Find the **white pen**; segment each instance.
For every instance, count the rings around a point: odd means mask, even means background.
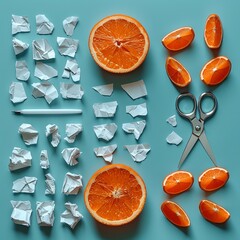
[[[44,115],[48,114],[52,115],[57,114],[81,114],[82,112],[82,110],[80,109],[23,109],[19,110],[16,110],[12,111],[16,114],[20,114],[33,115]]]

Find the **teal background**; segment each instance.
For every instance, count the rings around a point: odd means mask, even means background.
[[[240,233],[240,197],[239,176],[240,172],[239,121],[240,116],[239,103],[240,99],[239,64],[240,44],[239,11],[240,3],[236,0],[227,1],[157,0],[125,0],[119,1],[101,0],[81,1],[75,0],[69,1],[45,0],[39,1],[25,0],[21,1],[14,0],[5,2],[0,11],[0,20],[1,40],[0,44],[1,60],[0,68],[1,78],[0,96],[1,116],[0,139],[1,137],[0,186],[1,196],[0,207],[1,223],[0,230],[1,238],[7,240],[38,239],[118,239],[141,240],[145,239],[182,240],[239,239]],[[167,33],[183,26],[192,26],[196,35],[191,46],[185,50],[171,55],[175,57],[188,69],[192,77],[192,82],[188,90],[198,97],[205,90],[212,90],[218,99],[219,106],[215,116],[206,123],[206,134],[219,165],[229,170],[230,178],[226,186],[215,192],[207,194],[200,190],[197,181],[199,174],[213,165],[199,142],[182,168],[191,172],[195,176],[195,181],[190,191],[175,197],[169,197],[162,190],[162,182],[165,176],[176,169],[182,152],[191,133],[190,123],[177,116],[178,126],[174,128],[166,123],[166,119],[176,113],[175,100],[179,93],[179,89],[175,88],[169,80],[165,71],[165,60],[169,53],[161,44],[161,40]],[[60,193],[65,173],[69,171],[82,174],[84,187],[92,174],[106,163],[100,158],[96,158],[93,152],[94,147],[106,145],[106,142],[98,141],[93,131],[93,125],[114,122],[118,125],[117,135],[108,144],[118,143],[118,147],[113,162],[126,164],[134,168],[144,179],[148,193],[146,204],[140,217],[128,225],[116,228],[104,226],[94,221],[86,210],[83,199],[83,189],[78,196],[66,196]],[[16,37],[31,44],[32,39],[47,38],[56,51],[56,59],[50,64],[59,70],[59,78],[49,80],[59,89],[60,81],[71,82],[71,80],[60,79],[67,58],[58,53],[56,40],[57,36],[66,36],[62,27],[62,20],[73,15],[79,16],[79,22],[72,37],[81,40],[76,58],[81,68],[81,81],[85,94],[82,100],[63,100],[60,95],[49,107],[44,99],[34,99],[31,95],[32,90],[31,83],[41,81],[34,77],[34,64],[31,47],[26,53],[16,58],[12,50],[11,19],[12,14],[28,16],[31,24],[31,33],[17,33]],[[102,18],[116,13],[127,14],[139,20],[148,31],[151,42],[150,51],[143,65],[132,73],[121,75],[110,74],[100,69],[91,58],[88,48],[88,35],[94,24]],[[124,133],[121,128],[122,123],[141,119],[133,119],[130,115],[125,113],[125,106],[146,102],[148,107],[147,126],[138,143],[150,143],[152,149],[146,160],[139,164],[135,163],[123,146],[136,143],[133,135]],[[232,63],[232,70],[228,78],[220,85],[214,88],[207,87],[200,81],[199,73],[203,65],[216,54],[228,56]],[[31,73],[29,81],[24,85],[28,98],[24,103],[13,105],[9,99],[8,89],[12,81],[18,81],[15,77],[15,62],[18,58],[26,60]],[[215,12],[221,17],[224,30],[223,42],[219,52],[212,52],[207,48],[203,39],[203,33],[206,17]],[[230,220],[224,225],[214,225],[203,219],[198,210],[200,199],[209,199],[225,207],[231,214]],[[160,210],[161,203],[167,199],[172,199],[183,207],[191,219],[191,226],[185,230],[176,227],[166,220]],[[10,110],[22,108],[49,108],[83,108],[83,114],[78,116],[14,116]],[[31,227],[27,228],[15,225],[10,218],[12,210],[10,200],[30,200],[33,208]],[[9,157],[14,146],[30,150],[33,157],[33,167],[11,173],[8,169]],[[36,201],[45,201],[54,200],[56,204],[54,226],[50,228],[39,227],[36,220]],[[65,209],[64,204],[67,200],[77,204],[84,218],[74,230],[60,223],[60,215]],[[112,119],[95,119],[91,105],[97,102],[102,102],[116,100],[119,104],[116,116]],[[38,177],[35,194],[13,194],[11,190],[13,180],[26,175]],[[121,88],[121,84],[135,81],[144,79],[148,92],[148,97],[133,101]],[[26,147],[18,133],[18,127],[23,123],[31,123],[39,132],[39,143],[35,146]],[[38,14],[44,14],[56,25],[52,35],[37,36],[34,16]],[[78,165],[74,167],[67,166],[61,156],[62,148],[76,146],[83,152]],[[71,122],[81,122],[84,130],[74,144],[67,144],[63,139],[65,135],[65,124]],[[55,150],[45,136],[45,126],[50,123],[58,124],[62,138],[60,145]],[[44,175],[48,171],[56,178],[56,196],[44,196],[45,187]],[[97,85],[106,84],[114,82],[114,94],[110,97],[103,97],[91,88]],[[39,157],[41,149],[48,149],[51,167],[45,172],[39,167]],[[168,145],[164,139],[173,129],[184,139],[180,146]]]

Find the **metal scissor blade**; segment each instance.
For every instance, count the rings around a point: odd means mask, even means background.
[[[203,131],[201,135],[200,134],[199,139],[202,145],[210,158],[215,166],[217,166],[216,160],[211,148],[209,144],[206,136],[205,131]]]
[[[180,160],[178,165],[178,169],[180,169],[181,166],[192,149],[196,143],[198,139],[198,137],[193,134],[192,134],[185,148]]]

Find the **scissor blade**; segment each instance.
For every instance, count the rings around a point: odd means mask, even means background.
[[[198,137],[192,134],[185,148],[180,160],[178,165],[178,169],[180,169],[181,166],[192,149],[196,143],[198,139]]]
[[[210,158],[215,166],[217,166],[216,160],[211,148],[209,144],[206,136],[205,131],[203,131],[201,135],[200,134],[199,139],[202,145]]]

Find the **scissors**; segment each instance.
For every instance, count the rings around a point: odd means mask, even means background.
[[[184,118],[188,119],[191,122],[192,126],[192,134],[184,150],[178,165],[179,170],[180,168],[195,145],[199,139],[201,143],[214,165],[217,166],[215,157],[209,144],[204,130],[204,126],[205,120],[213,116],[215,113],[217,109],[217,100],[214,94],[210,92],[205,92],[201,94],[197,103],[196,99],[194,95],[190,93],[184,93],[179,95],[176,100],[176,109],[179,115]],[[184,99],[184,98],[192,100],[193,104],[193,110],[190,112],[186,113],[181,110],[180,105],[180,101]],[[213,106],[211,110],[206,112],[202,110],[202,105],[203,99],[208,97],[209,99],[210,97],[213,102]],[[199,113],[200,118],[198,119],[197,120],[196,116],[197,108]]]

